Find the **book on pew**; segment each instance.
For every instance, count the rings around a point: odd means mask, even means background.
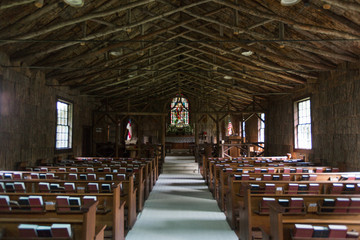
[[[296,193],[301,194],[306,194],[308,189],[308,188],[307,184],[299,184],[298,187],[298,192]]]
[[[87,178],[87,175],[85,174],[80,174],[79,176],[79,180],[85,180],[86,182]]]
[[[77,174],[75,173],[69,173],[68,176],[68,180],[77,180]]]
[[[11,173],[4,173],[3,175],[4,179],[12,179],[13,177]]]
[[[263,177],[263,181],[271,181],[272,179],[272,175],[268,174],[264,174]]]
[[[290,181],[290,175],[288,174],[283,174],[282,177],[282,181]]]
[[[5,193],[6,191],[6,190],[4,182],[0,182],[0,193]]]
[[[89,204],[87,203],[92,203],[97,201],[97,197],[95,196],[84,196],[83,199],[84,205]]]
[[[329,234],[329,228],[325,226],[313,226],[313,233],[312,237],[315,238],[328,238]]]
[[[335,203],[335,208],[333,212],[342,213],[346,213],[350,204],[350,199],[348,198],[336,198]]]
[[[48,170],[48,168],[42,167],[40,169],[41,172],[47,172]]]
[[[274,194],[276,189],[275,184],[271,183],[265,183],[265,194]]]
[[[258,212],[263,213],[269,213],[269,208],[268,203],[270,202],[274,202],[276,201],[275,198],[269,198],[263,197],[261,202],[260,205],[260,211]]]
[[[289,206],[289,199],[278,199],[278,201],[279,205],[285,208],[288,208]]]
[[[302,173],[309,173],[309,169],[305,168],[303,168],[302,171]]]
[[[44,205],[42,196],[29,196],[29,200],[31,208],[31,211],[43,211],[44,209]]]
[[[72,238],[72,234],[71,225],[69,224],[61,224],[55,223],[51,225],[51,227],[52,237],[57,238]]]
[[[310,174],[309,177],[309,181],[316,181],[317,179],[317,175],[313,174]]]
[[[332,167],[331,172],[339,172],[339,168],[333,168]]]
[[[55,178],[55,174],[53,173],[47,173],[45,175],[47,180],[48,179],[54,179]]]
[[[255,168],[254,171],[254,173],[259,174],[257,173],[261,173],[261,169],[259,168]]]
[[[94,173],[91,173],[87,174],[87,180],[91,181],[95,181],[96,179],[96,174]]]
[[[111,172],[111,168],[109,167],[104,167],[104,172]]]
[[[309,181],[310,176],[306,174],[302,175],[301,176],[301,180],[304,181]]]
[[[37,233],[37,229],[38,225],[32,224],[19,224],[18,227],[19,237],[28,238],[36,238],[38,237]]]
[[[70,209],[73,210],[77,210],[77,211],[81,210],[81,204],[80,197],[69,197],[69,201]]]
[[[324,200],[323,198],[322,206],[325,207],[321,209],[321,212],[333,212],[333,208],[335,205],[335,199],[333,199],[325,198]],[[326,208],[326,207],[332,207],[330,208]]]
[[[40,192],[50,192],[50,183],[44,182],[39,182],[38,187]]]
[[[66,168],[58,168],[58,172],[66,172]]]
[[[111,185],[109,184],[101,184],[101,189],[103,193],[107,193],[111,192]]]
[[[23,182],[14,182],[15,192],[20,193],[24,193],[26,192],[25,183]]]
[[[308,193],[311,194],[319,194],[320,186],[318,183],[310,183],[308,189]]]
[[[94,172],[94,168],[86,168],[86,172],[92,172],[90,173]]]
[[[330,194],[341,194],[343,189],[343,184],[341,183],[333,183],[330,190]]]
[[[50,183],[50,190],[53,191],[57,191],[62,189],[60,186],[60,184],[54,183]]]
[[[22,173],[16,172],[14,173],[13,174],[13,179],[16,180],[21,180],[22,178]]]
[[[67,182],[65,183],[64,184],[64,188],[65,192],[69,193],[73,193],[76,192],[75,183],[71,183]]]
[[[306,224],[295,224],[295,225],[293,233],[293,237],[300,238],[311,238],[313,236],[313,232],[314,230],[312,225]]]
[[[356,176],[354,175],[349,175],[348,178],[349,181],[354,181],[356,178]]]
[[[280,175],[273,175],[272,178],[273,181],[279,181],[280,179]]]
[[[36,230],[38,237],[44,237],[51,238],[52,236],[51,226],[38,226],[36,229]]]
[[[69,196],[57,196],[56,199],[56,206],[57,212],[67,212],[71,210],[69,206]]]
[[[46,174],[43,173],[39,173],[39,179],[46,179]]]
[[[120,167],[119,170],[120,173],[125,173],[126,172],[126,168],[124,167]]]
[[[351,198],[350,201],[351,199],[349,206],[348,212],[351,213],[360,213],[360,198]]]
[[[31,175],[31,179],[40,179],[39,174],[40,173],[31,173],[30,177]]]
[[[126,172],[130,172],[129,173],[133,172],[133,168],[126,168]]]
[[[98,183],[88,183],[87,188],[88,192],[91,193],[99,193],[99,187]]]
[[[69,172],[76,173],[78,172],[78,169],[76,168],[71,168],[70,167]]]
[[[296,169],[294,168],[290,168],[290,173],[296,173]]]
[[[23,196],[21,196],[20,198],[19,196],[18,203],[20,205],[20,209],[23,210],[31,210],[29,197]]]
[[[319,167],[318,166],[315,170],[315,173],[322,173],[323,172],[323,168]]]
[[[11,211],[10,203],[10,199],[9,196],[5,195],[0,195],[0,211]]]
[[[242,180],[249,180],[250,176],[249,174],[242,174]]]
[[[354,230],[350,230],[352,231],[348,231],[346,235],[346,238],[350,238],[351,239],[352,238],[359,239],[359,235],[360,236],[359,232],[358,232]]]
[[[271,173],[275,173],[275,169],[273,168],[268,168],[268,171],[266,172]]]
[[[289,183],[288,186],[288,194],[297,194],[298,188],[298,184],[294,183]]]
[[[113,179],[113,175],[111,174],[106,174],[105,176],[105,180],[110,181],[114,180]]]
[[[347,226],[345,225],[329,225],[329,238],[346,238],[347,230]]]
[[[112,173],[113,172],[114,173],[118,173],[118,170],[117,169],[113,169]],[[135,169],[138,170],[138,168]]]
[[[250,190],[252,194],[260,193],[260,190],[259,192],[260,188],[260,185],[258,184],[250,184]]]
[[[14,183],[5,183],[5,186],[6,192],[15,192],[15,188]]]
[[[349,194],[355,193],[355,188],[356,190],[355,185],[356,184],[345,184],[345,188],[344,189],[345,193],[351,193]]]
[[[289,205],[289,211],[287,212],[294,213],[301,213],[303,210],[304,201],[303,198],[293,198],[293,196],[290,200]]]
[[[239,173],[240,171],[240,173],[243,172],[243,169],[239,168],[237,168],[236,171],[237,172]]]
[[[126,174],[117,174],[117,180],[121,181],[126,179]]]

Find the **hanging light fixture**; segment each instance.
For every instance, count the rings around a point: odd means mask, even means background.
[[[82,7],[84,5],[84,1],[86,0],[63,0],[65,3],[73,7]]]
[[[300,2],[302,0],[281,0],[281,5],[286,6],[291,6],[296,4]]]
[[[249,50],[249,51],[242,52],[241,54],[244,56],[250,56],[254,53],[253,52]]]

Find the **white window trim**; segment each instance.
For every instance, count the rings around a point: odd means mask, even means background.
[[[311,109],[311,98],[309,97],[295,101],[294,104],[294,148],[300,150],[311,150],[312,148],[312,128]],[[306,101],[310,101],[310,113],[309,111],[310,119],[310,123],[306,123],[310,125],[310,147],[299,147],[299,137],[298,133],[299,121],[299,107],[298,109],[299,103],[303,102]]]
[[[67,150],[72,149],[72,145],[73,119],[73,103],[62,99],[58,98],[56,102],[56,120],[55,139],[55,149],[58,150]],[[68,117],[67,121],[68,123],[67,125],[63,125],[59,124],[58,109],[57,107],[58,103],[59,102],[69,105],[68,106]],[[68,134],[67,146],[66,147],[60,146],[62,147],[58,147],[58,143],[57,145],[58,139],[58,127],[61,126],[67,126],[69,127]]]

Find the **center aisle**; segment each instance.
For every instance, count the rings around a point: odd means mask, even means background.
[[[192,240],[206,239],[209,240],[220,240],[224,239],[231,240],[238,240],[237,236],[230,228],[225,219],[224,213],[220,211],[216,203],[204,182],[201,175],[192,166],[196,166],[193,158],[178,156],[180,157],[166,157],[163,171],[145,204],[145,208],[139,216],[134,227],[127,235],[126,240]]]

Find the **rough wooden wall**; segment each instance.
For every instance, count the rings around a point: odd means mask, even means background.
[[[360,70],[360,65],[347,63],[340,66],[333,71],[321,74],[317,84],[313,84],[306,89],[293,95],[275,100],[269,105],[267,137],[269,154],[277,154],[282,155],[288,152],[293,152],[293,99],[300,96],[312,95],[312,118],[313,148],[311,152],[307,153],[310,160],[318,161],[333,166],[339,166],[346,170],[360,170]],[[297,151],[297,155],[302,154]]]
[[[44,74],[39,71],[31,71],[24,68],[18,69],[0,68],[0,169],[14,169],[17,162],[26,161],[32,166],[39,159],[47,159],[52,160],[56,156],[81,155],[82,147],[82,125],[92,125],[92,110],[94,106],[94,102],[84,97],[80,97],[78,92],[70,90],[66,87],[59,87],[47,86],[56,83],[47,81]],[[55,152],[56,103],[57,97],[61,97],[74,102],[73,129],[73,151],[62,154]],[[12,64],[5,54],[0,53],[0,64],[8,66]]]

